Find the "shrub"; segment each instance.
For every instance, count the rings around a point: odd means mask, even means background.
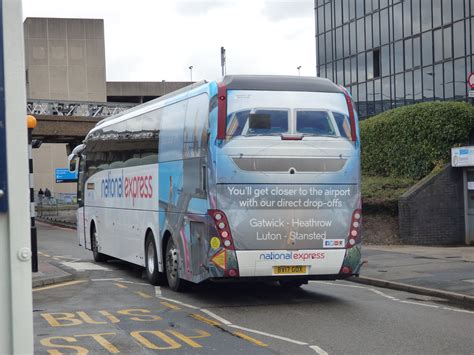
[[[451,147],[467,144],[470,132],[474,127],[474,107],[464,102],[450,102],[446,101],[422,103],[406,106],[387,111],[361,122],[362,160],[362,170],[365,175],[401,177],[413,179],[420,179],[428,174],[435,166],[449,162]]]

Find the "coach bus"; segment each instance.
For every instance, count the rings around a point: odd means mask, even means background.
[[[357,115],[348,91],[326,79],[308,77],[272,76],[225,76],[221,82],[200,82],[101,121],[90,131],[82,144],[74,149],[70,157],[71,170],[78,170],[78,230],[79,244],[92,251],[95,261],[105,261],[109,256],[145,267],[150,284],[167,282],[174,291],[182,290],[186,284],[221,278],[250,278],[279,281],[283,287],[298,287],[314,279],[336,280],[359,274],[361,262],[360,140]]]

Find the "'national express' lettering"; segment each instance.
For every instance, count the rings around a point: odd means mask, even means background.
[[[153,187],[152,182],[153,178],[151,175],[145,176],[137,175],[139,176],[128,176],[124,178],[123,176],[111,176],[111,172],[108,171],[107,178],[101,180],[101,197],[106,198],[131,198],[134,205],[136,199],[145,199],[153,197]]]
[[[325,259],[325,252],[299,252],[285,251],[283,252],[269,252],[261,253],[259,259],[262,260],[301,260],[305,261],[308,259]]]

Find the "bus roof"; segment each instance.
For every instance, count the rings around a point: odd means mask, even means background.
[[[98,122],[95,126],[89,133],[97,129],[117,123],[132,117],[138,114],[144,113],[163,106],[185,97],[187,93],[197,88],[204,88],[208,81],[201,81],[189,85],[180,89],[165,95],[142,104],[136,106],[114,115],[105,118]]]
[[[316,77],[286,76],[245,75],[232,75],[224,77],[222,82],[228,90],[251,90],[274,91],[291,91],[314,92],[339,93],[343,93],[342,89],[328,79]]]
[[[228,75],[223,78],[222,82],[228,90],[248,90],[271,91],[291,91],[314,92],[337,93],[343,93],[342,89],[328,79],[316,77],[286,76],[270,75]],[[196,91],[208,90],[208,85],[216,85],[215,82],[200,81],[163,96],[104,119],[98,122],[88,135],[93,131],[126,120],[135,116],[172,103],[180,100],[184,98],[192,92]]]

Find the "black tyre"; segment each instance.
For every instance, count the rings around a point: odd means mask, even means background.
[[[300,280],[280,280],[279,283],[281,287],[288,289],[296,289],[300,288],[303,284],[307,284],[307,282]]]
[[[167,243],[165,255],[166,275],[169,287],[174,291],[178,292],[186,290],[186,281],[180,278],[179,269],[180,260],[179,259],[179,253],[178,249],[175,245],[172,237],[170,237]]]
[[[159,272],[158,265],[157,250],[155,241],[152,233],[148,233],[145,243],[145,265],[147,277],[148,281],[153,285],[159,285],[163,283],[164,279],[163,273]]]
[[[93,225],[92,223],[91,230],[91,248],[93,253],[93,257],[96,262],[106,262],[108,258],[105,254],[100,253],[98,249],[98,244],[97,240],[98,236],[97,230],[94,223]]]

